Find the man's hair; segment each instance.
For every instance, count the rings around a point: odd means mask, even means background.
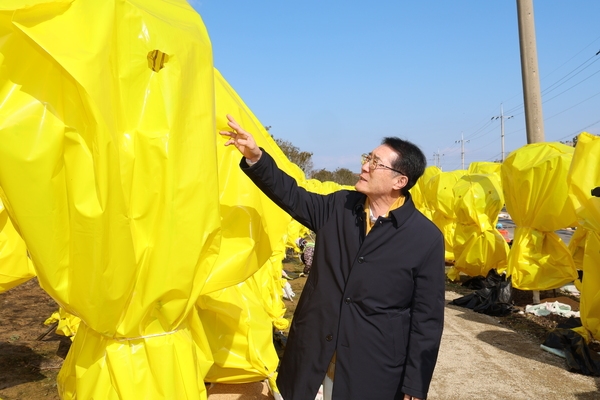
[[[397,155],[396,160],[392,163],[392,168],[399,171],[408,178],[408,182],[406,186],[400,190],[405,196],[411,188],[415,185],[417,181],[423,174],[426,167],[426,159],[422,151],[417,146],[410,142],[394,137],[386,137],[382,140],[382,144],[391,147]]]

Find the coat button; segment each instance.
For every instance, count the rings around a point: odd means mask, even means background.
[[[326,341],[330,342],[331,341],[333,340],[333,336],[332,334],[328,334],[326,337]]]
[[[358,259],[358,263],[361,263],[361,265],[364,261],[364,257],[359,257]]]
[[[350,304],[352,302],[351,298],[347,297],[349,298],[347,298],[344,300],[346,304]]]

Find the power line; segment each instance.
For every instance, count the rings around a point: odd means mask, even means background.
[[[549,99],[544,100],[543,103],[545,103],[561,95],[570,90],[589,79],[600,72],[600,70],[597,71],[591,75],[590,75],[569,88]]]
[[[561,138],[557,139],[557,141],[559,141],[567,139],[577,135],[582,132],[591,127],[599,123],[600,123],[600,120],[598,120],[588,125],[580,129],[579,129],[572,133]]]
[[[544,76],[543,78],[552,74],[572,60],[580,54],[582,53],[600,39],[600,35],[598,37],[591,41],[588,45],[584,46],[581,50],[566,61],[562,64],[549,73]]]
[[[600,92],[599,92],[595,94],[566,109],[557,113],[551,116],[544,119],[547,120],[559,115],[581,104],[599,95],[600,95]]]
[[[547,95],[575,77],[591,66],[599,60],[600,50],[592,56],[555,82],[541,92]],[[479,139],[488,135],[493,132],[492,122],[496,119],[501,119],[501,142],[503,142],[503,138],[523,131],[523,128],[512,131],[502,135],[502,123],[504,119],[508,119],[508,116],[500,117],[504,114],[501,109],[501,116],[493,116],[483,124],[468,135],[466,142]],[[581,84],[600,72],[596,71],[572,86],[551,98],[544,99],[542,103],[550,101]],[[523,103],[511,108],[506,112],[513,118],[524,114],[524,104]],[[545,121],[569,110],[595,97],[600,94],[599,92],[549,117],[543,118]],[[550,74],[559,69],[584,51],[595,42],[600,39],[600,35],[583,49],[553,71]],[[454,141],[455,144],[461,143],[461,164],[464,165],[464,137],[461,136],[461,141]],[[479,149],[485,148],[496,141],[494,140]],[[583,129],[596,125],[597,121]],[[502,151],[501,156],[505,156],[505,151]],[[451,150],[454,146],[449,146]],[[595,60],[590,63],[593,58]]]
[[[578,66],[549,86],[543,90],[542,89],[542,94],[547,94],[551,92],[562,85],[599,60],[600,58],[597,58],[591,63],[583,69],[574,75],[570,77],[569,76],[600,54],[600,51],[599,51]],[[507,109],[507,113],[516,113],[517,110],[523,109],[524,105],[522,103],[508,110]],[[574,87],[586,80],[597,73],[597,72],[580,82],[574,85],[570,88],[560,93],[559,95]],[[543,103],[553,99],[558,96],[543,100]],[[576,54],[578,55],[585,50],[583,50]],[[569,61],[575,57],[574,55]],[[591,44],[585,47],[588,48]],[[566,62],[561,65],[561,66],[566,64]],[[594,42],[600,38],[595,39]]]
[[[596,58],[593,62],[589,64],[584,68],[574,74],[573,73],[582,66],[598,55],[600,53],[596,53],[595,55],[591,57],[572,71],[570,72],[562,78],[557,81],[553,84],[543,90],[541,94],[546,94],[551,92],[581,73],[591,66],[600,59],[600,58]],[[569,77],[572,73],[573,75]],[[563,81],[565,82],[560,82]]]

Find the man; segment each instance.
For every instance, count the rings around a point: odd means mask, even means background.
[[[332,400],[353,400],[422,399],[426,397],[437,358],[443,325],[445,275],[444,270],[444,240],[439,230],[415,208],[408,190],[414,185],[425,169],[425,156],[413,143],[394,138],[385,138],[383,144],[364,156],[356,191],[339,191],[329,195],[311,193],[299,187],[293,179],[278,168],[270,155],[257,146],[252,136],[228,115],[230,131],[219,132],[229,138],[225,145],[234,145],[243,155],[240,166],[250,179],[272,200],[294,218],[316,233],[315,251],[312,267],[293,318],[285,352],[281,361],[277,383],[284,400],[313,400],[326,376],[333,377]]]

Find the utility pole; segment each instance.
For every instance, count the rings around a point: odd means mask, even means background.
[[[464,141],[463,132],[461,132],[461,140],[459,141],[455,141],[455,143],[461,143],[461,162],[463,171],[465,169],[464,160],[464,153],[465,155],[464,147],[464,143],[467,143],[471,141],[469,140]]]
[[[540,86],[536,45],[533,5],[533,0],[517,0],[518,21],[522,75],[526,125],[527,144],[535,143],[544,141],[544,132],[542,106]]]
[[[545,141],[544,133],[541,94],[539,81],[539,77],[534,20],[533,5],[533,0],[517,0],[518,21],[523,87],[526,123],[527,144]],[[540,304],[540,292],[534,289],[533,294],[533,304]]]
[[[445,156],[443,155],[445,154],[440,154],[439,149],[438,150],[435,154],[434,152],[435,167],[436,166],[442,170],[441,161],[441,157]]]
[[[501,103],[501,111],[500,116],[496,116],[491,118],[492,120],[496,119],[500,119],[501,127],[501,160],[503,163],[505,159],[504,132],[504,118],[509,119],[514,117],[512,116],[504,116],[503,111],[503,107]]]

